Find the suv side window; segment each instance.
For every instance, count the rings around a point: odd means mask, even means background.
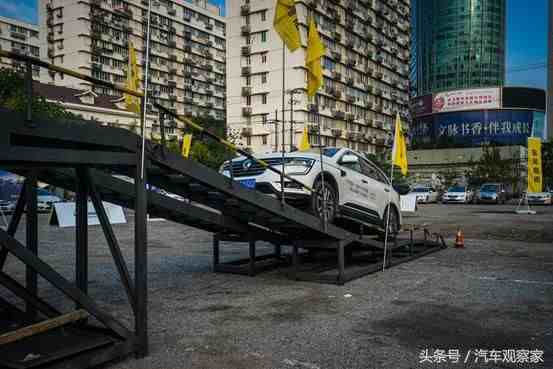
[[[361,165],[362,173],[368,177],[375,180],[385,184],[387,184],[387,180],[386,179],[379,170],[378,170],[371,164],[367,161],[363,159],[361,161]]]

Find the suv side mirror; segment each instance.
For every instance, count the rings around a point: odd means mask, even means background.
[[[356,164],[359,162],[359,158],[355,155],[345,155],[341,158],[340,163],[343,164]]]

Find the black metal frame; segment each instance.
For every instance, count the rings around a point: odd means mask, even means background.
[[[299,270],[301,260],[300,249],[329,249],[336,252],[338,276],[334,279],[338,284],[348,281],[346,262],[351,246],[381,250],[382,243],[329,224],[324,224],[316,217],[262,193],[244,188],[238,183],[202,165],[165,150],[164,146],[145,140],[145,174],[141,175],[142,138],[129,131],[111,127],[102,127],[92,122],[45,121],[31,116],[30,99],[25,115],[1,109],[2,123],[0,127],[0,167],[26,177],[25,184],[7,231],[0,230],[0,284],[26,302],[26,315],[29,320],[61,314],[38,297],[37,279],[39,275],[74,302],[76,308],[85,310],[106,327],[100,332],[110,338],[107,344],[90,352],[90,346],[84,345],[56,354],[56,367],[85,368],[132,353],[141,358],[148,354],[147,307],[147,213],[214,233],[213,250],[214,269],[218,271],[244,272],[252,276],[267,266],[280,265],[285,259],[281,254],[281,245],[292,246],[291,263]],[[67,281],[38,256],[38,237],[36,185],[38,180],[76,192],[76,236],[75,281]],[[88,228],[87,219],[88,197],[95,208],[110,251],[134,314],[134,329],[129,329],[101,309],[88,294]],[[134,279],[130,275],[101,200],[109,201],[135,210],[134,239]],[[219,241],[247,242],[250,254],[244,268],[241,262],[221,263]],[[26,265],[26,285],[22,286],[2,271],[8,252]],[[107,83],[30,58],[13,56],[27,61],[27,94],[32,95],[31,63],[64,72],[72,76],[103,85]],[[26,246],[13,238],[26,205],[27,209]],[[256,256],[256,241],[266,241],[276,246],[273,255]],[[175,200],[147,189],[146,183],[183,196],[185,201]],[[113,176],[113,173],[133,177],[134,184]],[[174,117],[174,113],[156,104],[157,108],[165,115]],[[123,92],[136,96],[141,94],[119,88]],[[222,142],[217,136],[200,129],[204,133]],[[164,133],[163,114],[159,122]],[[103,137],[100,144],[96,138]]]

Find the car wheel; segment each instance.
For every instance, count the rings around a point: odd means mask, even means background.
[[[312,195],[311,207],[312,213],[322,219],[323,219],[323,213],[325,213],[327,222],[333,222],[336,217],[338,208],[338,193],[333,184],[332,184],[325,180],[324,193],[323,191],[322,180],[317,180],[314,187],[315,192]],[[323,195],[325,202],[326,208],[323,212]]]
[[[383,224],[385,225],[387,221],[389,215],[388,230],[388,235],[393,238],[398,233],[400,229],[399,218],[397,211],[394,206],[389,205],[386,209],[384,215],[383,220]],[[388,214],[389,210],[390,212],[388,216]],[[390,210],[391,207],[391,212]]]

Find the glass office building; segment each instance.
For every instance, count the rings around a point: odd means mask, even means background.
[[[503,85],[505,76],[505,44],[506,0],[414,0],[412,4],[412,32],[412,54],[414,59],[411,68],[411,77],[412,95],[422,95],[439,91]]]

